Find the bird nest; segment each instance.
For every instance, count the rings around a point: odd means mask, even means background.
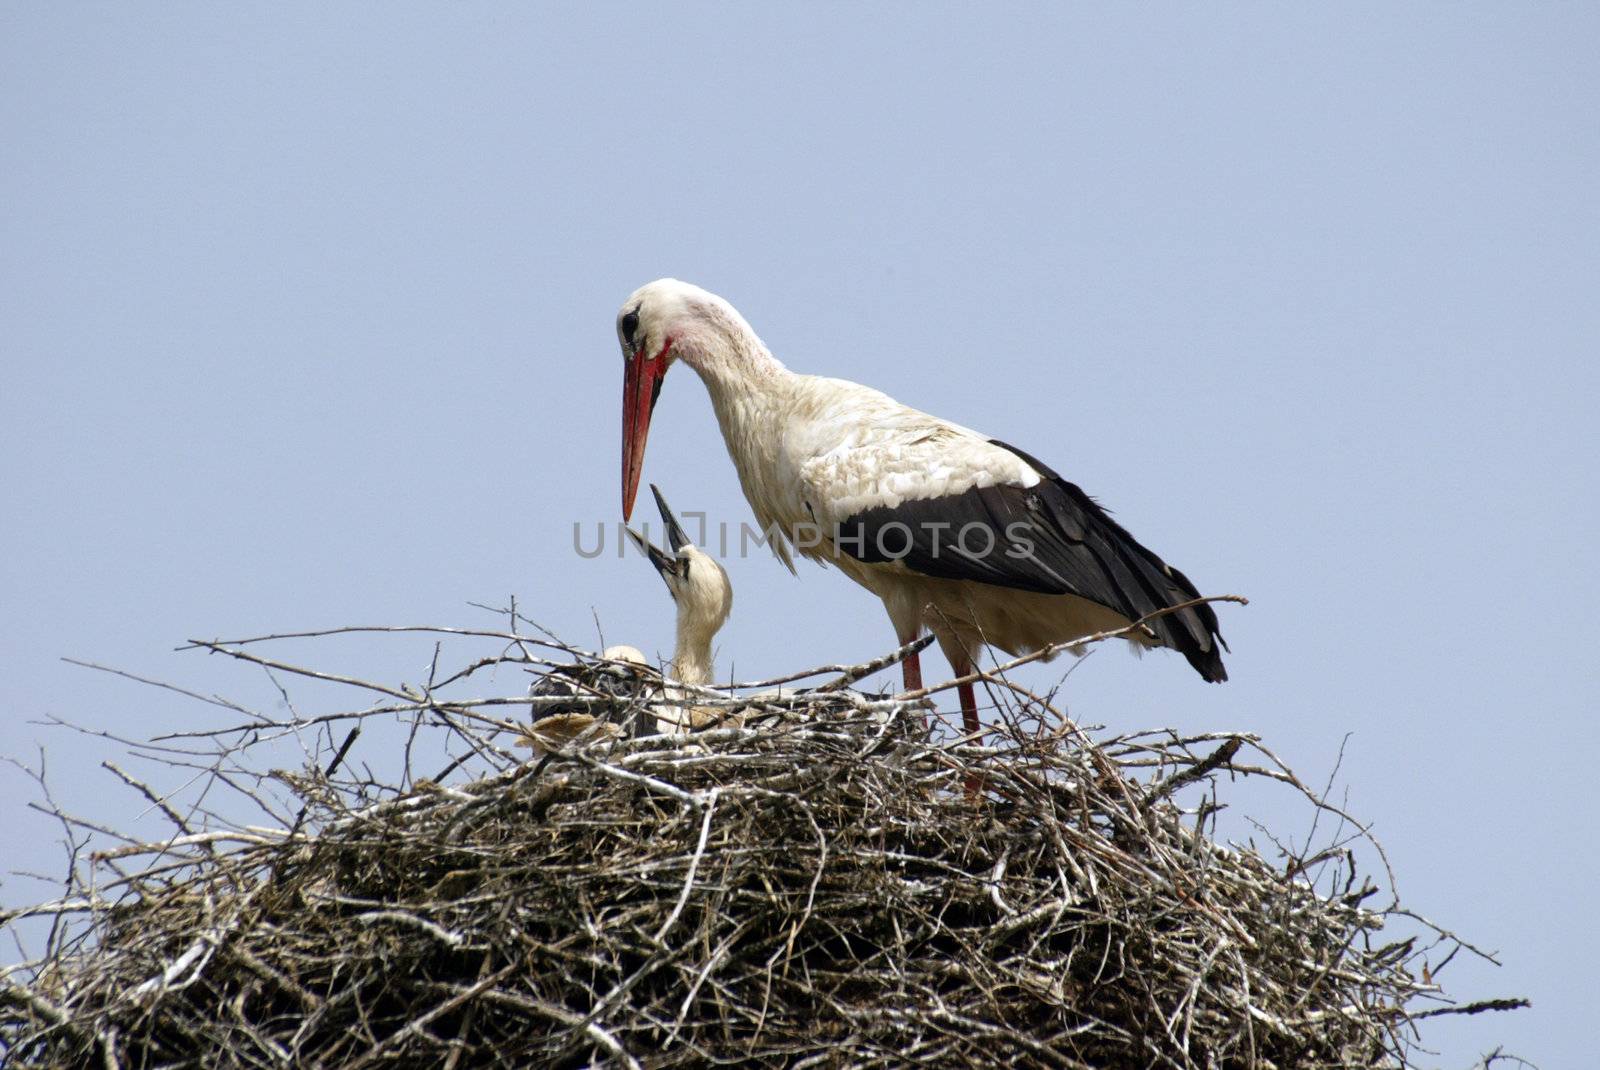
[[[838,682],[749,699],[699,698],[745,714],[742,725],[691,734],[580,739],[532,757],[505,745],[526,722],[528,698],[452,700],[443,696],[484,666],[512,663],[553,672],[525,637],[505,635],[506,648],[422,689],[340,681],[380,692],[378,706],[311,717],[267,717],[197,734],[214,744],[207,774],[275,816],[264,824],[197,819],[145,782],[120,774],[168,815],[173,827],[162,840],[83,852],[65,895],[0,919],[52,918],[42,955],[0,972],[0,1061],[17,1066],[819,1066],[1304,1067],[1413,1065],[1422,1018],[1510,1006],[1517,1001],[1452,1004],[1439,991],[1437,969],[1465,944],[1398,906],[1357,864],[1382,857],[1360,827],[1309,789],[1252,736],[1154,733],[1092,737],[1028,693],[991,681],[994,724],[981,740],[926,725],[927,700],[870,696]],[[1214,830],[1223,798],[1241,779],[1268,782],[1322,835],[1319,846],[1226,845]],[[387,784],[354,744],[361,725],[398,724],[405,760]],[[252,756],[275,735],[317,741],[298,772],[252,767]],[[599,693],[586,699],[596,717],[627,716],[640,700]],[[413,778],[427,736],[449,753],[443,773]],[[227,644],[201,644],[275,669],[329,679]]]

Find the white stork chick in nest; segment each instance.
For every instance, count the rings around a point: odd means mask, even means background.
[[[702,686],[712,683],[712,643],[732,609],[732,584],[720,563],[691,542],[656,485],[650,485],[662,518],[670,553],[658,548],[640,533],[628,527],[628,534],[657,570],[676,604],[675,649],[667,670],[668,678],[684,684]],[[656,725],[662,733],[684,732],[723,723],[734,723],[727,710],[689,705],[692,692],[668,685],[656,709]]]
[[[631,645],[619,644],[606,647],[595,662],[556,666],[530,686],[529,698],[536,701],[532,711],[534,722],[517,741],[517,745],[545,752],[582,738],[586,740],[610,740],[623,735],[624,723],[595,717],[588,699],[612,699],[622,703],[655,692],[657,686],[646,678],[653,673],[643,653]]]

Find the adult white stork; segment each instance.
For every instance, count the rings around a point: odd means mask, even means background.
[[[794,373],[774,357],[742,316],[726,300],[689,283],[663,278],[634,291],[618,313],[617,330],[625,361],[622,480],[624,518],[630,515],[641,472],[651,416],[668,369],[679,359],[694,369],[705,384],[743,490],[776,555],[793,570],[792,552],[834,566],[881,598],[901,644],[931,628],[958,677],[970,674],[985,643],[1015,655],[1122,626],[1199,596],[1191,581],[1133,538],[1084,492],[1029,455],[1003,442],[898,403],[877,390],[848,381]],[[1135,637],[1137,644],[1176,648],[1208,682],[1226,680],[1216,616],[1203,603],[1151,619]],[[971,684],[959,688],[965,728],[971,733],[980,727]],[[902,664],[906,689],[921,688],[920,665],[914,655]]]

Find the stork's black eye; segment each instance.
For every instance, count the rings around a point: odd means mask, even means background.
[[[621,319],[620,327],[625,341],[630,348],[634,346],[635,338],[639,322],[638,309],[628,311]]]

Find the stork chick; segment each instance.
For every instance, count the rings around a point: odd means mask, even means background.
[[[675,649],[666,675],[684,684],[707,685],[712,681],[712,642],[732,609],[732,585],[720,563],[691,542],[655,484],[650,485],[661,515],[671,553],[659,549],[633,528],[626,529],[631,539],[645,553],[667,586],[676,606]],[[685,705],[689,693],[667,686],[665,702],[657,704],[657,726],[664,733],[702,728],[722,721],[725,710]]]
[[[653,674],[643,653],[629,644],[607,646],[596,661],[556,666],[536,680],[529,690],[529,699],[537,700],[533,710],[534,722],[515,743],[543,753],[578,740],[611,740],[623,735],[625,725],[616,717],[605,719],[595,717],[588,702],[567,700],[609,698],[617,701],[617,709],[627,715],[641,695],[655,690],[645,679],[645,674]],[[638,736],[637,718],[624,715],[622,721],[634,721],[634,734]]]

